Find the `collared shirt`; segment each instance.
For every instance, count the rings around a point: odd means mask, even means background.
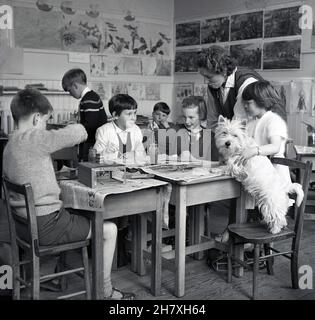
[[[87,87],[82,91],[80,99],[82,99],[85,95],[87,93],[92,90],[88,87]]]

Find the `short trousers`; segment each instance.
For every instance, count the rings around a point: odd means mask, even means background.
[[[37,216],[37,222],[39,238],[39,244],[45,246],[55,245],[59,245],[72,242],[81,241],[85,240],[89,234],[90,226],[90,221],[86,217],[68,212],[66,209],[62,208],[59,210],[44,216]],[[28,240],[28,232],[25,224],[18,221],[16,221],[17,232],[21,238],[27,241]]]

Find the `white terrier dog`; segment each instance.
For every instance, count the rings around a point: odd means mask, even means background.
[[[227,166],[227,171],[240,182],[242,183],[246,191],[254,198],[263,217],[263,221],[267,226],[270,233],[275,234],[281,231],[281,229],[287,225],[286,216],[290,204],[290,200],[288,194],[293,193],[297,194],[296,202],[299,207],[302,202],[304,195],[301,185],[296,183],[292,183],[288,185],[283,180],[267,157],[259,155],[253,157],[242,163],[239,161],[242,152],[245,148],[258,146],[251,137],[250,138],[247,134],[245,125],[239,121],[235,120],[229,121],[220,115],[215,133],[215,142],[222,159]]]

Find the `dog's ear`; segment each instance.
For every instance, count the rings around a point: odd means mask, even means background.
[[[219,115],[218,121],[218,125],[221,124],[225,123],[226,121],[226,119],[221,115]]]

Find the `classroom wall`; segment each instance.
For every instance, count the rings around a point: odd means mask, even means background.
[[[210,0],[195,0],[193,3],[189,0],[175,0],[174,5],[174,23],[185,22],[199,19],[203,17],[237,13],[258,9],[262,9],[269,6],[274,6],[284,4],[291,5],[300,4],[300,2],[284,0]],[[301,58],[301,66],[300,70],[278,70],[258,71],[262,76],[268,80],[285,81],[295,80],[309,78],[315,79],[315,52],[311,53],[302,53]],[[300,123],[303,120],[315,126],[315,118],[308,114],[288,114],[288,120],[289,134],[297,144],[305,144],[307,140],[307,136],[306,127]],[[188,82],[203,83],[204,79],[197,73],[175,73],[175,83],[184,82]],[[303,30],[302,35],[302,46],[309,46],[310,36],[311,30]],[[315,0],[307,0],[302,2],[309,5],[313,8],[313,17],[315,13]]]
[[[28,83],[40,82],[56,89],[61,89],[61,79],[66,70],[71,68],[78,67],[84,70],[87,74],[89,81],[117,82],[121,81],[140,82],[161,83],[160,90],[160,98],[171,105],[173,100],[173,75],[169,76],[145,76],[147,77],[133,75],[123,76],[119,75],[107,76],[103,78],[94,78],[90,77],[90,65],[85,63],[69,63],[68,52],[36,49],[23,49],[23,71],[19,74],[0,74],[0,84],[20,87],[21,84]],[[123,18],[129,9],[137,20],[150,23],[155,23],[167,26],[173,35],[173,24],[174,0],[161,0],[157,1],[153,0],[76,0],[71,2],[73,3],[73,9],[84,12],[92,4],[97,6],[103,16],[123,20]],[[152,111],[155,101],[150,101],[142,100],[138,102],[138,113],[144,115],[150,115]],[[25,7],[34,6],[35,0],[30,0],[8,1],[0,0],[0,4],[9,4],[13,6],[21,6]],[[63,98],[64,107],[72,109],[78,105],[78,101],[70,97],[67,101]],[[53,10],[57,10],[62,0],[47,0],[46,3],[55,6]],[[170,56],[173,59],[173,46]],[[53,104],[58,103],[56,99],[53,99]],[[106,108],[107,108],[107,101],[103,101]]]

